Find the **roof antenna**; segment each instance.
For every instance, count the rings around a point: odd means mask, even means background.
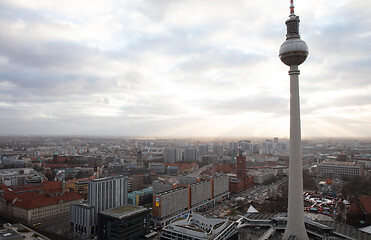
[[[293,0],[290,0],[291,5],[290,6],[290,15],[295,15],[294,10],[294,5]]]

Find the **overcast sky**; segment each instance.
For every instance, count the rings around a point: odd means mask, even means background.
[[[286,29],[285,22],[289,14],[289,0],[106,0],[102,1],[80,0],[0,0],[0,135],[72,135],[173,136],[237,136],[289,137],[289,84],[288,67],[281,63],[278,56],[279,47],[285,39]],[[300,85],[302,128],[302,137],[371,137],[371,1],[361,0],[337,0],[313,1],[295,0],[295,12],[301,19],[300,34],[309,46],[309,58],[301,66]]]

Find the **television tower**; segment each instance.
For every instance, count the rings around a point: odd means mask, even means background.
[[[280,46],[279,56],[282,62],[290,67],[289,73],[290,77],[290,146],[289,169],[288,211],[288,219],[286,228],[282,239],[286,240],[291,239],[307,240],[308,238],[305,228],[304,221],[303,187],[302,164],[301,134],[300,117],[299,83],[298,83],[300,71],[299,72],[298,66],[304,62],[308,55],[308,48],[306,43],[300,39],[299,30],[299,17],[295,15],[293,0],[291,0],[289,20],[286,20],[287,30],[286,41]]]

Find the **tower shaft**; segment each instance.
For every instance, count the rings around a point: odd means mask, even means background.
[[[300,72],[297,65],[291,65],[289,73],[290,77],[290,95],[291,93],[290,102],[290,145],[289,168],[289,180],[288,203],[288,220],[284,235],[282,239],[286,240],[293,236],[300,240],[307,240],[308,238],[304,224],[304,215],[303,192],[302,161],[301,138],[300,108],[299,87],[299,76]]]

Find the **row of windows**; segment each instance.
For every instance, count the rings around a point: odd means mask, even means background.
[[[47,206],[48,207],[39,208],[31,210],[31,214],[33,219],[35,218],[46,217],[52,215],[69,212],[70,208],[70,205],[75,202],[68,202],[70,203],[65,203]]]
[[[345,175],[360,175],[360,170],[358,169],[353,169],[339,168],[335,168],[327,167],[329,168],[323,167],[322,166],[319,170],[320,173],[328,173],[326,172],[333,173],[337,173]]]
[[[188,236],[181,234],[171,232],[167,231],[162,230],[161,237],[169,239],[187,240],[197,240],[200,238],[196,238]]]

